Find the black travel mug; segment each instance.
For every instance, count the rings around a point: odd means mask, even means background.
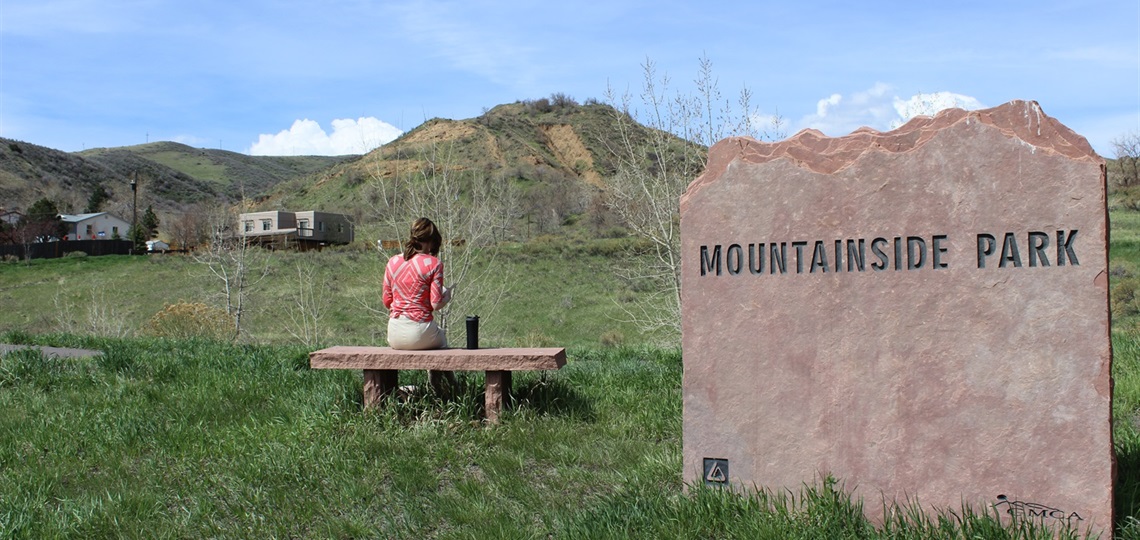
[[[478,349],[479,327],[479,316],[468,316],[466,319],[466,323],[467,349]]]

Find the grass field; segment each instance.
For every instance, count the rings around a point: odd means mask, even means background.
[[[461,375],[459,395],[447,402],[419,394],[379,412],[361,412],[360,373],[308,370],[306,351],[301,348],[139,339],[115,339],[7,334],[4,340],[45,342],[104,350],[103,358],[83,360],[47,360],[34,351],[8,354],[0,366],[0,538],[549,538],[1052,538],[1029,524],[1004,529],[990,516],[934,521],[901,518],[878,528],[863,520],[859,504],[843,496],[842,485],[823,479],[794,497],[764,493],[739,498],[711,489],[683,493],[680,473],[681,361],[678,351],[653,348],[571,349],[566,368],[553,374],[516,375],[516,398],[497,427],[479,423],[481,375]],[[422,374],[411,374],[401,382],[424,385]]]
[[[189,256],[176,254],[141,257],[119,256],[52,259],[0,264],[0,305],[20,307],[0,311],[0,329],[40,333],[62,332],[123,337],[136,335],[148,319],[172,302],[197,302],[223,306],[221,283]],[[568,346],[631,343],[679,343],[678,336],[641,334],[637,326],[628,322],[620,306],[636,293],[615,277],[612,267],[624,245],[610,240],[584,241],[554,240],[504,247],[484,287],[505,292],[497,306],[457,315],[480,315],[482,338],[489,344],[556,344]],[[292,341],[290,312],[301,289],[296,268],[313,268],[312,282],[322,304],[320,325],[330,343],[367,345],[383,343],[387,315],[378,311],[383,270],[388,255],[364,249],[342,249],[303,253],[279,251],[269,255],[270,274],[251,290],[242,341],[257,343],[283,343]],[[456,298],[467,293],[460,284]]]
[[[952,515],[916,517],[916,509],[901,509],[899,518],[877,527],[863,519],[860,504],[844,495],[843,479],[822,479],[796,494],[756,493],[743,498],[701,488],[684,491],[681,474],[681,356],[676,348],[644,345],[635,328],[618,321],[622,297],[635,293],[603,271],[612,261],[600,247],[561,245],[514,252],[508,278],[516,285],[495,317],[487,321],[493,339],[503,343],[540,339],[570,346],[566,368],[553,373],[515,375],[515,395],[498,426],[482,425],[482,375],[466,373],[453,400],[415,394],[382,411],[361,412],[361,374],[307,369],[307,347],[292,345],[269,307],[288,301],[290,289],[287,271],[266,282],[249,334],[237,343],[167,340],[135,336],[142,322],[172,299],[203,299],[212,288],[201,268],[180,257],[67,259],[0,266],[0,304],[22,307],[0,311],[1,341],[99,349],[102,358],[58,361],[28,350],[0,357],[0,538],[811,538],[1054,538],[1027,522],[1004,528],[982,508],[963,520]],[[1115,437],[1119,469],[1116,537],[1140,540],[1140,333],[1131,314],[1114,321]],[[354,298],[374,290],[376,258],[372,253],[326,252],[324,286],[338,313],[328,318],[339,342],[372,343],[376,335],[363,328],[376,321]],[[1140,268],[1140,214],[1112,212],[1111,263],[1117,283]],[[601,334],[621,331],[625,346],[601,347]],[[400,382],[425,387],[423,373],[408,373]],[[285,254],[282,268],[306,255]],[[105,335],[121,319],[120,338]],[[104,312],[90,311],[92,299],[102,303]]]

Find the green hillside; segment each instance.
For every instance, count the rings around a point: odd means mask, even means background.
[[[284,181],[320,172],[336,164],[357,159],[359,156],[252,156],[224,150],[196,148],[173,142],[156,142],[147,144],[119,148],[86,150],[77,154],[101,162],[114,163],[128,154],[162,165],[210,185],[216,191],[225,195],[232,200],[240,199],[243,193],[250,197],[257,197]]]
[[[153,205],[157,210],[168,213],[178,211],[190,204],[224,199],[214,187],[202,180],[125,150],[117,149],[91,152],[87,157],[10,139],[0,139],[0,202],[9,209],[23,210],[40,198],[52,199],[63,212],[81,212],[91,194],[100,186],[110,193],[110,200],[103,209],[127,215],[132,199],[130,181],[137,179],[141,205]]]

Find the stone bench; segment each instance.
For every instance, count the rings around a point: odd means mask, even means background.
[[[438,390],[441,383],[436,372],[467,371],[486,371],[485,407],[487,422],[497,423],[505,395],[509,395],[512,371],[537,370],[556,370],[565,365],[565,348],[532,348],[444,349],[415,351],[397,350],[387,347],[347,346],[335,346],[310,353],[310,366],[314,369],[347,369],[362,370],[364,377],[363,397],[366,408],[379,406],[382,399],[398,389],[398,370],[429,370],[431,385]]]

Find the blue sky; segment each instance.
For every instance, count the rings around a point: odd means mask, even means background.
[[[1112,157],[1111,139],[1140,129],[1140,0],[1090,1],[813,2],[618,0],[600,2],[293,0],[0,0],[0,135],[67,151],[172,140],[200,147],[261,154],[359,153],[433,117],[472,119],[495,105],[563,93],[579,100],[604,97],[607,87],[636,93],[643,81],[642,66],[649,58],[679,92],[691,93],[702,55],[711,61],[721,92],[729,99],[746,86],[760,114],[780,113],[790,134],[810,126],[837,137],[865,124],[884,131],[899,122],[899,109],[917,94],[942,96],[934,101],[989,108],[1013,99],[1038,100],[1044,111],[1086,137],[1099,153]]]

